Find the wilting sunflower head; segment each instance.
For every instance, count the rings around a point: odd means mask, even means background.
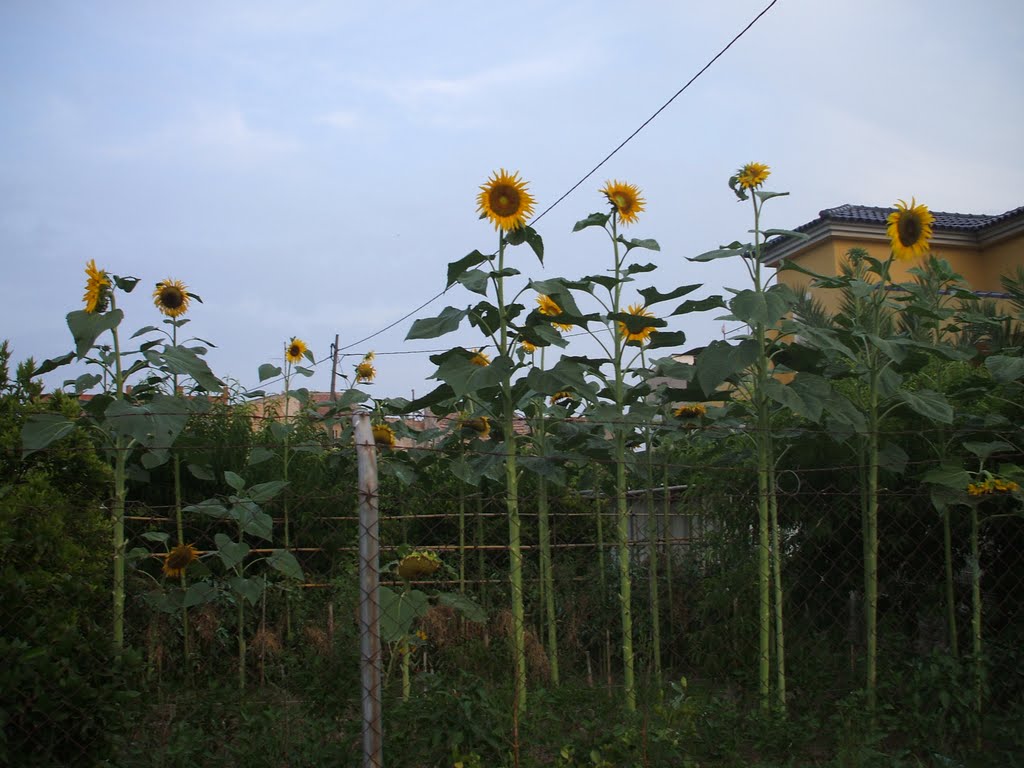
[[[601,191],[608,199],[623,224],[628,225],[635,222],[639,213],[645,209],[645,202],[637,186],[617,181],[607,181],[605,186]]]
[[[510,174],[504,169],[493,174],[486,184],[481,185],[478,197],[478,211],[495,225],[496,229],[508,231],[522,227],[533,213],[534,199],[527,190],[527,183],[520,179],[518,173]]]
[[[170,318],[176,318],[186,313],[189,307],[190,297],[187,291],[187,287],[179,280],[168,279],[157,283],[153,295],[154,304],[161,313]]]
[[[706,414],[706,409],[704,405],[700,404],[683,404],[674,410],[674,416],[681,419],[690,418],[696,418]]]
[[[398,568],[398,575],[404,579],[411,579],[431,575],[441,568],[442,562],[436,553],[425,550],[418,550],[411,553],[399,561]]]
[[[765,164],[755,162],[751,162],[746,164],[736,171],[736,175],[737,185],[744,190],[753,190],[762,186],[770,174],[769,166]]]
[[[306,343],[297,337],[293,337],[286,346],[285,351],[285,358],[287,362],[294,364],[301,362],[308,349]]]
[[[93,258],[87,264],[85,270],[87,277],[87,282],[83,299],[86,313],[102,312],[106,310],[110,294],[111,282],[106,272],[97,268]]]
[[[190,544],[179,544],[174,547],[165,555],[162,569],[164,574],[170,578],[177,578],[181,576],[189,565],[197,560],[197,550]]]
[[[549,296],[541,294],[537,296],[538,311],[543,315],[550,317],[557,317],[563,314],[563,311],[556,301]],[[573,324],[552,321],[552,325],[562,331],[569,331],[573,329]]]
[[[367,360],[365,359],[355,366],[356,382],[372,382],[376,375],[375,367]]]
[[[470,363],[477,366],[484,367],[488,366],[490,362],[488,355],[479,349],[475,351],[470,359]]]
[[[632,332],[625,322],[619,321],[619,330],[622,337],[628,342],[637,342],[642,344],[648,340],[655,328],[651,326],[644,327],[638,331]],[[653,313],[649,312],[646,308],[638,304],[628,306],[627,313],[636,317],[651,318],[655,317]]]
[[[386,424],[377,424],[372,427],[372,434],[375,442],[378,447],[393,448],[395,443],[395,434],[392,428]]]
[[[917,205],[914,198],[909,206],[902,200],[897,202],[895,211],[888,216],[887,234],[891,241],[891,246],[894,257],[899,260],[912,260],[926,255],[929,250],[929,243],[933,234],[932,226],[934,222],[934,217],[925,205]]]
[[[527,340],[522,339],[520,343],[522,350],[526,353],[531,355],[535,353],[537,349],[535,345]]]

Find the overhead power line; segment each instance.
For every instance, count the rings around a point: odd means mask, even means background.
[[[599,162],[542,212],[531,220],[531,225],[535,224],[564,200],[592,176],[654,120],[695,82],[763,17],[777,4],[778,0],[771,0],[761,11],[662,105]],[[340,348],[339,351],[350,349],[366,342],[388,331],[431,304],[447,292],[447,287],[417,307],[383,328],[357,341]],[[313,363],[314,367],[333,358],[329,355]],[[283,377],[264,383],[271,384],[283,380]]]

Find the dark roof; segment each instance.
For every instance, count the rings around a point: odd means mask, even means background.
[[[818,218],[794,228],[798,232],[805,232],[826,222],[861,224],[885,226],[889,215],[895,211],[895,207],[884,207],[844,204],[839,206],[819,211]],[[978,233],[989,227],[1024,213],[1024,205],[1001,214],[992,215],[980,214],[968,214],[930,211],[935,218],[933,229],[937,231],[966,232]],[[778,236],[765,243],[765,251],[769,253],[776,248],[791,239],[785,236]]]

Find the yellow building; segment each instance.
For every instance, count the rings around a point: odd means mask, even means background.
[[[1001,276],[1014,274],[1018,267],[1024,267],[1024,206],[996,215],[931,212],[935,218],[931,250],[936,257],[944,259],[965,279],[971,289],[981,296],[1002,294]],[[840,265],[851,248],[860,247],[879,260],[887,259],[890,252],[889,239],[886,234],[887,218],[895,209],[845,204],[820,211],[817,218],[794,229],[808,238],[778,237],[766,242],[764,249],[765,264],[777,267],[786,259],[822,275],[839,275]],[[802,294],[812,278],[795,271],[781,271],[778,280]],[[909,280],[908,269],[916,266],[916,262],[898,262],[893,265],[892,278],[895,283]],[[835,292],[814,292],[828,310],[834,310]]]

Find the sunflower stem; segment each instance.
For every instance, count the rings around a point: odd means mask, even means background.
[[[126,467],[129,442],[119,434],[113,440],[114,458],[114,488],[113,511],[113,586],[112,590],[113,606],[113,645],[115,653],[121,655],[124,645],[125,569],[125,533],[124,522],[126,495]],[[122,365],[118,331],[115,326],[112,331],[115,372],[115,399],[123,399],[125,383]],[[110,297],[111,312],[116,309],[115,291],[111,288]]]
[[[614,429],[614,446],[616,473],[617,533],[619,577],[619,593],[621,620],[621,639],[623,658],[623,691],[626,711],[633,712],[636,708],[636,696],[634,676],[634,660],[632,630],[630,554],[629,541],[629,517],[626,476],[626,439],[624,423],[624,383],[623,356],[625,348],[623,333],[619,323],[613,321],[612,326],[614,357],[614,388],[616,423]],[[611,233],[614,255],[614,276],[615,282],[612,298],[612,309],[615,314],[620,312],[622,283],[622,259],[617,238],[617,227],[618,213],[614,212],[611,218]]]
[[[510,558],[509,571],[511,596],[513,656],[514,664],[514,694],[517,710],[520,714],[525,712],[527,703],[525,638],[521,538],[521,525],[518,498],[518,476],[516,463],[515,412],[511,383],[511,372],[504,374],[501,384],[503,407],[503,426],[506,457],[506,504],[508,517]],[[509,349],[507,308],[504,302],[504,260],[506,244],[503,231],[499,229],[498,275],[495,279],[500,328],[499,353],[502,357],[510,358]]]

